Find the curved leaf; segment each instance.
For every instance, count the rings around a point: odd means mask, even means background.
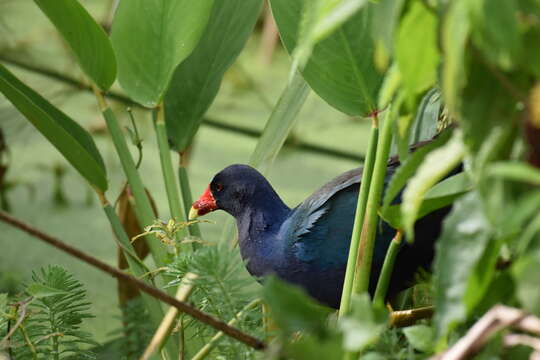
[[[207,23],[214,0],[122,0],[119,5],[114,19],[111,38],[118,59],[118,77],[121,85],[131,98],[141,104],[148,107],[155,107],[162,99],[167,89],[175,69],[193,50],[197,44]]]
[[[415,220],[416,221],[434,211],[450,205],[458,198],[468,191],[472,189],[472,185],[466,173],[459,173],[437,184],[427,192],[419,210],[416,215]],[[395,229],[403,229],[403,223],[401,211],[401,204],[390,206],[381,209],[380,214],[384,221],[388,223]]]
[[[375,4],[367,4],[328,37],[318,43],[314,48],[308,62],[302,72],[305,79],[314,91],[332,106],[343,112],[354,115],[366,115],[377,108],[376,97],[382,82],[382,75],[377,72],[373,60],[374,46],[371,36],[372,9]],[[306,0],[270,0],[272,11],[280,32],[281,38],[289,53],[293,52],[297,44],[300,24],[302,20],[303,9]]]
[[[488,172],[491,176],[500,177],[505,179],[519,181],[527,183],[538,186],[540,186],[540,170],[526,163],[520,162],[499,162],[495,163],[489,167]]]
[[[423,162],[425,158],[430,152],[446,143],[449,138],[450,132],[443,132],[437,139],[430,143],[421,147],[412,154],[401,164],[392,177],[384,195],[383,204],[383,213],[385,208],[387,208],[404,187],[409,180],[414,174],[418,168]]]
[[[403,198],[402,211],[404,228],[408,236],[409,242],[414,239],[413,226],[425,195],[428,190],[459,164],[465,153],[465,147],[462,141],[461,133],[456,131],[451,139],[442,147],[431,152],[423,161],[415,175],[409,182],[403,194]]]
[[[165,97],[165,116],[168,134],[177,151],[182,151],[189,145],[201,122],[202,118],[217,94],[225,71],[230,67],[244,46],[257,20],[262,4],[262,0],[230,0],[217,2],[214,6],[207,26],[197,46],[188,58],[179,65],[175,71]]]
[[[435,84],[437,72],[437,66],[439,62],[439,54],[437,48],[437,17],[421,2],[416,1],[412,3],[411,7],[402,20],[397,36],[395,51],[396,60],[400,71],[402,75],[404,87],[410,95],[420,93]]]
[[[77,0],[34,0],[41,9],[55,26],[72,50],[86,75],[99,87],[103,90],[107,90],[113,83],[116,77],[116,61],[113,49],[108,37],[102,28],[96,22],[88,12],[81,6]]]
[[[0,64],[0,90],[12,103],[62,154],[90,184],[104,192],[107,188],[107,183],[105,167],[101,157],[90,134],[74,121],[34,91],[19,80],[3,66]]]
[[[449,4],[449,8],[444,18],[441,34],[442,51],[444,54],[444,60],[442,68],[442,92],[444,96],[445,103],[452,112],[457,112],[459,104],[459,94],[467,80],[465,70],[465,51],[470,31],[470,27],[467,1],[454,1]]]
[[[471,192],[455,203],[451,213],[444,222],[442,235],[437,243],[436,256],[434,264],[434,282],[435,292],[434,305],[437,310],[434,318],[439,339],[443,339],[449,331],[466,318],[467,313],[473,309],[465,303],[468,290],[475,291],[468,286],[473,271],[481,261],[491,237],[491,227],[483,212],[481,201],[477,192]]]

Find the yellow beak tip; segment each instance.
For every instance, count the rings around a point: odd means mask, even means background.
[[[198,211],[198,210],[193,207],[192,206],[189,212],[188,219],[189,220],[193,220],[197,218],[199,216]]]

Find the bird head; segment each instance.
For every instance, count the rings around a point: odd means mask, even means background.
[[[258,195],[264,196],[268,191],[268,188],[273,191],[270,185],[261,173],[249,165],[236,164],[227,167],[214,176],[211,182],[198,200],[193,203],[189,215],[190,220],[219,209],[223,210],[234,216],[238,215],[247,207],[254,202]]]

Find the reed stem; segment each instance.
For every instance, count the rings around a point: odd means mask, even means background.
[[[354,225],[351,240],[342,294],[339,312],[340,317],[346,315],[350,309],[351,296],[353,292],[354,277],[357,260],[358,249],[360,241],[360,235],[363,223],[373,169],[374,162],[377,150],[377,143],[379,134],[378,119],[377,115],[372,116],[372,125],[368,142],[368,148],[362,172],[362,176],[355,215]]]
[[[171,156],[171,150],[168,141],[164,116],[164,107],[161,103],[154,111],[154,124],[158,146],[162,172],[166,190],[170,214],[176,221],[185,222],[187,218],[184,205],[179,192],[179,187],[176,180],[173,168]],[[189,234],[185,226],[176,233],[176,239],[179,243]],[[189,249],[190,246],[179,246],[185,250]]]
[[[390,108],[386,110],[386,114],[381,133],[378,141],[375,162],[368,197],[358,252],[356,268],[355,267],[354,293],[361,293],[368,292],[374,245],[377,229],[377,220],[378,216],[377,211],[381,200],[386,172],[392,137],[392,127],[395,116],[393,109]]]
[[[401,244],[402,236],[402,232],[398,230],[395,236],[392,240],[386,254],[382,269],[379,277],[375,293],[373,302],[375,306],[384,306],[384,302],[386,297],[389,285],[395,262]]]

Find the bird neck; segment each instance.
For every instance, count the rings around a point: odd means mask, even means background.
[[[261,191],[254,194],[250,201],[244,204],[242,208],[235,216],[237,222],[239,233],[239,238],[241,242],[254,241],[268,233],[277,232],[282,223],[290,215],[291,209],[286,205],[271,187],[265,191]]]

